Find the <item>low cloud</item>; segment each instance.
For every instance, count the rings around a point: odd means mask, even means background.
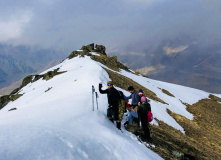
[[[170,47],[183,46],[195,42],[203,46],[209,46],[214,43],[221,44],[221,29],[221,0],[200,0],[190,1],[182,0],[178,1],[170,0],[120,0],[104,1],[96,0],[92,1],[72,0],[61,1],[63,0],[42,0],[36,1],[22,0],[18,2],[12,0],[2,1],[0,8],[0,26],[1,30],[0,37],[0,41],[6,41],[19,43],[30,44],[35,44],[39,46],[67,48],[70,50],[77,49],[83,45],[91,43],[102,44],[111,48],[116,48],[118,52],[127,51],[131,54],[140,53],[142,57],[144,53],[154,53],[156,49],[160,46],[162,42],[169,41],[173,41],[182,36],[187,38],[175,46],[168,44],[164,44]],[[20,11],[31,11],[32,14]]]
[[[0,41],[4,41],[2,42],[9,41],[15,39],[21,38],[21,36],[24,31],[25,26],[30,22],[31,18],[31,14],[30,12],[26,12],[19,15],[11,15],[10,18],[4,21],[0,21],[0,31],[1,29],[0,36]]]
[[[124,55],[131,56],[129,55],[136,56],[146,56],[146,54],[141,52],[118,52],[118,54],[123,55]]]

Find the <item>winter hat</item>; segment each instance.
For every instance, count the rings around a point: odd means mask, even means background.
[[[128,107],[132,107],[131,104],[127,104],[126,107],[127,108]]]
[[[147,100],[145,96],[142,96],[141,98],[141,102],[146,102]]]
[[[143,94],[143,92],[141,88],[138,93],[139,94]]]
[[[109,84],[113,85],[112,81],[108,81],[107,84]]]
[[[129,86],[128,89],[129,91],[133,91],[134,90],[133,86]]]

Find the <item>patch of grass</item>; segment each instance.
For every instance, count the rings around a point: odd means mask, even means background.
[[[17,110],[17,108],[10,108],[12,109],[8,110],[9,111]]]
[[[210,94],[209,97],[210,99],[221,102],[221,98],[218,97],[214,95]]]
[[[183,116],[175,113],[167,109],[168,114],[173,117],[176,121],[178,123],[184,128],[185,134],[178,130],[159,120],[155,118],[159,125],[159,126],[154,125],[150,125],[151,132],[151,136],[153,140],[151,143],[155,145],[155,147],[148,147],[152,150],[157,153],[165,159],[168,160],[178,160],[172,153],[174,151],[184,154],[184,153],[189,154],[200,160],[207,160],[209,159],[216,160],[220,159],[221,155],[221,104],[219,103],[220,99],[212,96],[211,99],[203,99],[192,105],[187,105],[187,110],[194,115],[194,120],[190,120]],[[143,135],[141,129],[136,135]]]
[[[12,95],[7,95],[0,97],[0,109],[1,109],[7,105],[10,101],[14,101],[23,95],[21,94],[14,94],[16,95],[10,94]]]
[[[144,76],[142,77],[150,78],[148,76],[141,73],[137,71],[136,70],[134,74]]]
[[[84,51],[86,50],[82,51],[74,51],[66,58],[70,59],[74,58],[78,56],[82,57],[87,56],[93,56],[88,52],[90,51]]]
[[[118,61],[117,60],[117,56],[109,57],[111,56],[101,55],[99,56],[91,56],[92,59],[99,62],[103,64],[109,68],[116,71],[120,71],[120,69],[123,69],[129,72],[130,72],[128,68],[124,65]]]
[[[162,90],[162,92],[172,97],[175,97],[173,94],[166,90],[161,88],[158,88]]]
[[[187,110],[193,114],[194,115],[194,119],[193,121],[186,118],[182,116],[172,112],[168,110],[168,112],[185,130],[186,135],[182,135],[186,137],[187,137],[187,144],[193,145],[192,146],[195,150],[193,154],[194,155],[199,159],[219,159],[221,156],[221,104],[213,99],[203,99],[198,102],[192,105],[187,105]]]
[[[48,89],[44,91],[47,92],[52,89],[52,87],[48,87]]]
[[[155,93],[143,86],[136,82],[131,79],[119,74],[109,70],[105,68],[104,68],[107,72],[108,73],[110,78],[113,82],[114,86],[115,84],[116,86],[121,88],[127,90],[129,86],[133,86],[135,90],[137,90],[142,89],[144,93],[144,95],[150,99],[157,101],[164,104],[168,104],[167,103],[163,101],[163,100],[158,97],[157,96]]]

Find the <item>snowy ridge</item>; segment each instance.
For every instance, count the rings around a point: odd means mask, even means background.
[[[92,112],[92,102],[91,87],[93,84],[98,92],[98,82],[104,82],[103,88],[106,88],[106,82],[110,80],[108,74],[102,67],[107,67],[93,60],[89,57],[85,56],[84,58],[76,57],[69,60],[67,59],[60,64],[46,71],[41,73],[42,74],[60,67],[59,71],[68,71],[58,75],[47,81],[41,79],[33,83],[26,85],[19,93],[24,95],[15,101],[10,103],[0,111],[0,144],[1,148],[0,153],[0,160],[10,160],[49,159],[53,160],[68,159],[112,159],[147,159],[154,160],[162,158],[139,142],[136,137],[122,128],[123,133],[118,130],[106,117],[107,101],[107,96],[99,94],[98,104],[100,109]],[[192,104],[203,98],[207,98],[210,93],[190,88],[149,79],[122,70],[118,73],[132,79],[156,93],[158,97],[162,99],[170,105],[164,104],[151,100],[152,112],[155,117],[184,132],[183,128],[166,112],[166,108],[193,120],[193,115],[186,111],[185,105],[180,102]],[[164,88],[176,96],[171,97],[163,93],[159,88]],[[125,95],[129,95],[129,92],[118,88],[123,91]],[[8,112],[12,108],[17,108],[17,110]],[[156,120],[152,123],[157,125]]]
[[[51,70],[61,67],[59,71],[68,71],[56,76],[49,80],[39,80],[24,87],[20,93],[25,94],[15,101],[10,103],[0,111],[0,147],[1,145],[0,156],[0,160],[10,160],[49,159],[53,160],[70,159],[70,160],[77,159],[126,159],[129,157],[133,159],[162,159],[162,158],[138,142],[135,136],[123,130],[124,133],[120,132],[106,117],[106,108],[107,104],[106,95],[100,95],[99,102],[99,110],[92,112],[91,86],[96,85],[96,91],[99,81],[105,81],[109,80],[108,74],[95,62],[88,57],[82,58],[77,57],[70,60],[66,60],[62,63],[50,69]],[[12,108],[18,108],[14,111],[9,112],[7,111]],[[128,151],[133,148],[133,152]]]
[[[152,112],[155,118],[159,119],[179,130],[184,133],[185,133],[184,129],[166,112],[167,108],[176,113],[182,115],[191,120],[193,120],[193,115],[186,110],[186,107],[182,102],[186,103],[191,104],[198,102],[199,100],[204,98],[208,98],[208,97],[210,93],[205,92],[200,90],[187,87],[168,83],[150,79],[145,77],[128,72],[124,70],[119,71],[121,72],[117,72],[118,73],[129,78],[133,80],[152,91],[160,98],[170,105],[160,103],[156,101],[152,100],[150,100],[150,101]],[[162,90],[158,88],[166,89],[171,93],[176,97],[172,97],[162,92]],[[129,92],[122,90],[127,97],[131,94]],[[114,72],[116,72],[116,71],[110,69],[102,64],[99,64],[102,66]],[[153,124],[158,125],[157,121],[155,119],[152,123]]]

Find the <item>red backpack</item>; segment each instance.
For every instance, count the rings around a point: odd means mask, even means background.
[[[151,111],[148,111],[147,118],[147,122],[151,122],[153,119],[153,115]]]

